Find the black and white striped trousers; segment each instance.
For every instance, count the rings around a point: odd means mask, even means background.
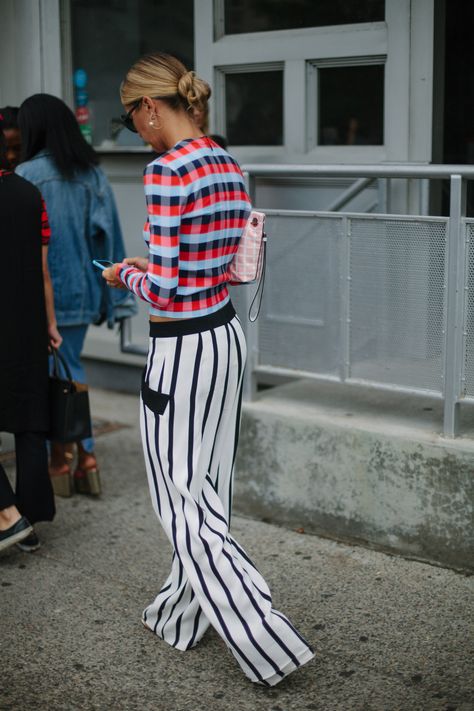
[[[217,630],[251,681],[275,685],[289,673],[312,658],[313,651],[284,615],[273,609],[269,588],[245,552],[229,533],[232,492],[232,476],[239,430],[242,383],[246,352],[245,337],[230,303],[215,315],[177,322],[151,324],[150,349],[142,387],[141,410],[141,430],[149,484],[153,505],[160,521],[174,549],[171,572],[155,600],[144,611],[143,620],[146,626],[171,645],[181,650],[189,649],[198,642],[210,624]]]

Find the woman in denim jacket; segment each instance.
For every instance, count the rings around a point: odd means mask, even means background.
[[[73,113],[59,98],[45,94],[37,94],[28,98],[20,107],[19,122],[22,139],[22,161],[16,172],[38,187],[44,198],[50,219],[51,237],[48,262],[53,284],[58,326],[63,340],[60,350],[71,370],[73,378],[79,382],[85,383],[85,376],[80,357],[89,324],[101,322],[106,319],[111,327],[128,297],[128,292],[105,291],[100,274],[92,264],[92,259],[106,259],[116,262],[124,258],[124,246],[117,212],[111,188],[106,177],[98,165],[98,156],[82,135]],[[81,493],[100,494],[100,484],[93,440],[89,439],[78,443],[78,458],[74,476],[75,489]],[[56,494],[66,496],[72,494],[71,463],[73,456],[71,447],[52,443],[50,473]]]

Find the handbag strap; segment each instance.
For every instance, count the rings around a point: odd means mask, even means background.
[[[69,367],[63,355],[59,351],[59,350],[53,347],[52,349],[53,363],[53,373],[54,377],[60,378],[60,365],[62,366],[68,380],[71,382],[73,381],[72,375]]]
[[[250,322],[254,323],[258,317],[261,309],[265,281],[266,263],[266,254],[267,236],[265,232],[262,238],[262,242],[260,251],[258,261],[263,260],[262,265],[262,270],[259,282],[255,293],[249,308],[248,317]],[[257,299],[258,300],[257,310],[254,316],[252,316],[252,310]],[[258,263],[257,272],[259,265]]]

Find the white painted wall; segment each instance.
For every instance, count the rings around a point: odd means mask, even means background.
[[[0,46],[0,66],[2,70],[0,85],[0,105],[18,105],[31,94],[42,92],[62,96],[61,49],[59,0],[0,0],[2,23]]]

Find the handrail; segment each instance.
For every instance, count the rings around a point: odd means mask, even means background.
[[[333,164],[315,165],[247,164],[243,168],[251,198],[255,198],[257,177],[355,178],[357,182],[346,191],[330,206],[338,208],[342,196],[344,205],[348,195],[356,194],[365,180],[372,178],[387,179],[421,179],[420,216],[428,213],[428,192],[427,179],[449,179],[451,188],[448,227],[448,263],[446,277],[446,312],[443,386],[444,406],[444,435],[451,437],[457,435],[462,394],[462,361],[466,335],[463,324],[466,287],[464,283],[466,251],[465,237],[463,231],[463,220],[465,216],[467,180],[474,180],[474,166],[419,163],[387,163],[383,164]],[[247,330],[249,343],[249,363],[244,390],[246,397],[251,400],[256,390],[255,372],[258,367],[258,326]]]
[[[431,178],[435,179],[450,178],[453,174],[469,180],[474,180],[474,166],[419,163],[385,163],[383,164],[310,164],[306,165],[278,164],[247,164],[242,167],[243,172],[247,172],[253,177],[262,177],[266,176],[279,177],[353,177],[394,178]]]

